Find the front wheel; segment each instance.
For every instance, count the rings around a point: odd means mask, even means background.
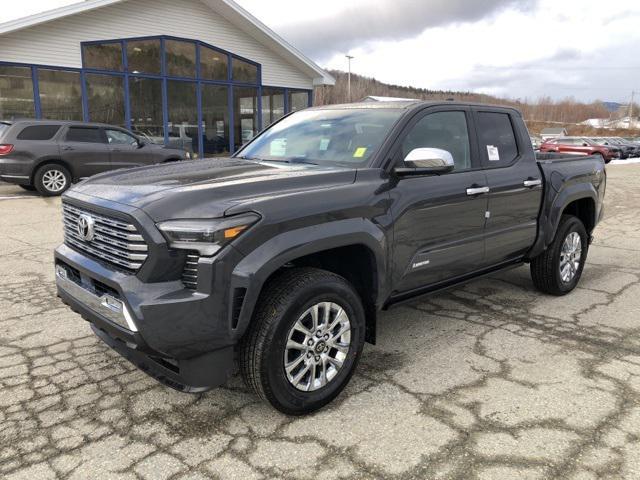
[[[581,277],[588,251],[588,235],[582,221],[573,215],[563,215],[557,230],[555,238],[547,250],[531,261],[531,273],[534,285],[543,292],[558,296],[566,295],[576,287]]]
[[[240,369],[245,382],[264,400],[283,413],[291,415],[301,415],[310,413],[323,407],[337,397],[348,383],[355,370],[364,346],[365,320],[364,311],[359,295],[344,278],[326,271],[309,268],[296,268],[282,272],[266,286],[249,330],[240,345]]]

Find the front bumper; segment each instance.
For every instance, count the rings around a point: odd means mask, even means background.
[[[170,387],[187,392],[204,391],[224,384],[233,372],[233,341],[213,301],[214,296],[186,290],[180,281],[157,283],[144,283],[134,276],[112,270],[62,244],[55,252],[57,292],[62,301],[92,324],[93,331],[108,345],[148,374]]]

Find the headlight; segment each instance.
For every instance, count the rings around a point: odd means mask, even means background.
[[[245,214],[233,217],[207,220],[180,220],[163,222],[157,225],[168,241],[170,247],[178,249],[196,250],[203,256],[213,256],[226,245],[238,237],[245,231],[259,220],[260,216],[256,214]]]

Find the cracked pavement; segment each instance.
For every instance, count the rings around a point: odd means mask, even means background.
[[[94,337],[88,324],[56,299],[51,252],[62,239],[59,199],[42,199],[12,186],[0,184],[0,329],[0,477],[7,479],[131,479],[260,479],[419,478],[440,479],[560,479],[640,478],[640,177],[640,165],[609,166],[606,219],[598,228],[579,289],[567,297],[555,298],[535,292],[526,267],[512,270],[380,315],[378,346],[367,345],[359,369],[344,393],[331,406],[309,417],[289,418],[260,403],[236,375],[225,387],[199,395],[182,394],[156,383]]]

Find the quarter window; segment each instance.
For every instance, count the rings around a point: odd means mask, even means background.
[[[487,159],[490,166],[498,166],[507,165],[513,162],[518,156],[518,149],[516,139],[511,121],[509,115],[504,113],[488,112],[478,112],[478,131],[480,143],[480,147]]]
[[[29,140],[44,141],[52,139],[60,129],[60,126],[54,125],[37,125],[35,126],[30,126],[23,129],[17,136],[17,140]]]
[[[405,138],[402,144],[402,156],[403,160],[415,148],[437,148],[448,152],[453,156],[456,171],[466,170],[471,168],[470,144],[466,117],[466,113],[462,111],[451,111],[447,112],[438,112],[426,115],[412,128]]]
[[[98,128],[74,127],[70,127],[67,133],[66,138],[66,142],[94,143],[105,143],[101,132]]]

